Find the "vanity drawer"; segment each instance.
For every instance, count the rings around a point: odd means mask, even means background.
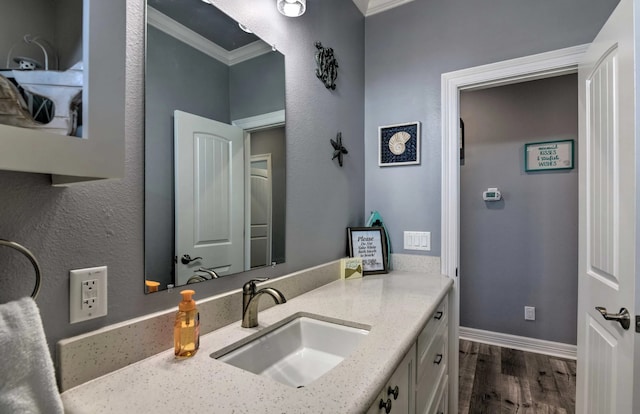
[[[431,407],[427,412],[429,414],[448,414],[448,375],[445,373],[440,383],[437,394]]]
[[[448,317],[448,297],[447,295],[437,307],[435,312],[425,326],[419,335],[417,341],[417,354],[419,358],[422,357],[433,340],[436,333],[441,326],[446,326]]]
[[[416,394],[416,413],[426,413],[428,408],[433,405],[436,398],[436,394],[442,384],[443,378],[447,376],[448,336],[447,324],[443,324],[435,334],[431,344],[422,357],[418,359]]]

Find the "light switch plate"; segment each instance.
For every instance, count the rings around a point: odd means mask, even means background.
[[[75,323],[107,315],[107,266],[73,270],[70,271],[70,323]]]
[[[404,233],[404,250],[418,250],[429,251],[431,250],[430,246],[431,242],[430,232],[406,231]]]

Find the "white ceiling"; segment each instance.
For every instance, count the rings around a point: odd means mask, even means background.
[[[363,15],[368,16],[385,11],[403,4],[413,1],[414,0],[352,0],[358,8],[363,14]]]

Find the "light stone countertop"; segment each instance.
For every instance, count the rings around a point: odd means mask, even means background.
[[[289,300],[285,303],[260,312],[258,328],[240,328],[240,321],[202,336],[198,353],[194,357],[184,360],[174,360],[173,348],[66,391],[62,395],[66,413],[119,413],[283,413],[360,413],[367,409],[413,343],[440,301],[449,291],[453,283],[450,278],[437,274],[397,271],[386,274],[368,276],[362,279],[336,281]],[[211,354],[299,312],[303,312],[370,326],[370,332],[354,352],[332,370],[304,388],[296,389],[212,359]],[[216,316],[201,314],[201,319]]]

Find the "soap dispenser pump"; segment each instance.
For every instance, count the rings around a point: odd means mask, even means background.
[[[182,300],[179,305],[179,309],[176,315],[174,327],[174,339],[175,357],[179,359],[190,357],[196,354],[199,347],[199,313],[196,307],[196,303],[192,298],[196,291],[191,290],[184,290],[180,292],[182,296]]]

